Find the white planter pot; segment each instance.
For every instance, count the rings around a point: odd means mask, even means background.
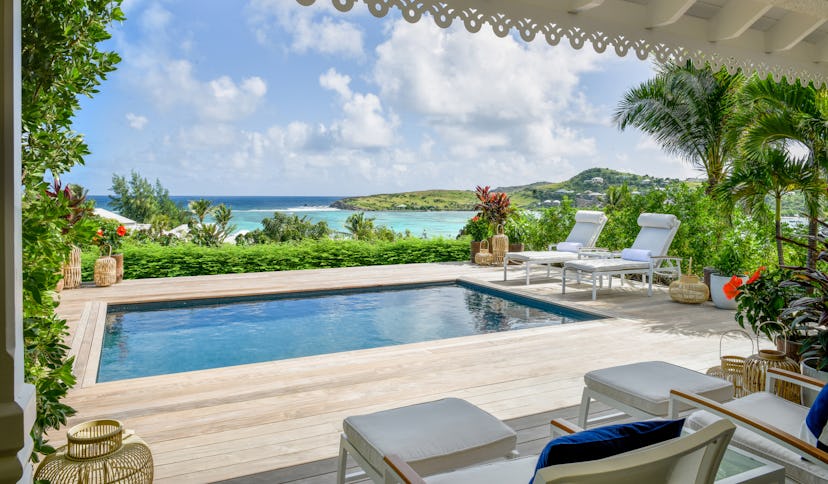
[[[736,298],[728,300],[723,290],[724,285],[730,281],[731,276],[724,276],[717,274],[711,274],[710,279],[710,291],[712,300],[717,308],[733,310],[737,308]],[[748,276],[742,276],[743,283],[747,281]]]
[[[804,362],[804,361],[800,363],[800,368],[803,375],[812,377],[822,381],[828,382],[828,372],[815,369]],[[818,393],[817,391],[803,388],[802,393],[802,404],[808,407],[811,407]]]

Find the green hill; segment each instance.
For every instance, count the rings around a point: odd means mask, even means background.
[[[574,200],[594,200],[610,186],[627,184],[631,191],[645,192],[677,180],[630,174],[604,168],[591,168],[580,173],[569,180],[556,183],[538,182],[527,185],[498,187],[492,190],[508,193],[514,206],[521,208],[536,208],[548,201],[560,200],[565,196]],[[421,191],[351,197],[336,201],[330,206],[342,209],[371,211],[416,210],[472,210],[477,200],[472,190],[428,190]]]

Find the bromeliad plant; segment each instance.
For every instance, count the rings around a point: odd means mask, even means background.
[[[489,186],[482,187],[477,185],[475,192],[478,202],[475,206],[475,210],[479,210],[477,216],[485,220],[494,227],[505,224],[509,216],[513,211],[509,197],[506,193],[498,192],[491,192]]]

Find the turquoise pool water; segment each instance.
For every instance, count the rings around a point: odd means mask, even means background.
[[[600,318],[594,315],[468,284],[446,284],[422,286],[400,286],[388,289],[295,294],[284,296],[189,301],[109,307],[98,376],[100,382],[276,360],[441,339],[453,337],[576,322]]]

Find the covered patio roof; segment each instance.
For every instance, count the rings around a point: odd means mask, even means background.
[[[715,70],[723,66],[732,72],[739,69],[748,74],[771,75],[777,80],[812,82],[818,87],[828,83],[828,1],[821,0],[453,0],[362,0],[374,16],[383,17],[396,8],[409,23],[428,17],[444,29],[459,21],[470,33],[489,27],[502,38],[513,32],[529,43],[541,37],[553,46],[565,39],[577,50],[588,44],[599,53],[611,49],[620,57],[632,52],[641,59],[651,57],[660,62],[692,60],[697,66],[708,62]],[[353,9],[358,0],[331,0],[335,8],[344,12]],[[303,5],[312,5],[318,0],[296,0]]]

